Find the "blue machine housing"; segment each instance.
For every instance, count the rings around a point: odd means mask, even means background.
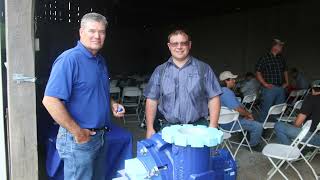
[[[134,180],[150,179],[155,180],[209,180],[213,179],[236,180],[237,172],[236,164],[229,152],[224,149],[214,150],[208,146],[199,144],[200,139],[195,143],[191,142],[195,140],[190,140],[190,138],[184,136],[177,139],[175,137],[181,136],[174,133],[172,137],[168,134],[164,135],[158,132],[149,139],[142,140],[137,143],[137,158],[125,161],[125,175],[127,179]],[[216,139],[211,142],[206,142],[203,144],[210,144],[214,146],[221,143],[222,134],[216,130],[214,132]],[[189,128],[190,126],[171,127],[176,128],[178,133],[184,132],[179,128]],[[208,139],[206,132],[201,134],[202,138]],[[197,126],[193,126],[192,132],[199,130],[193,128]],[[199,127],[202,132],[206,129],[202,127]],[[164,129],[163,133],[168,133]],[[172,144],[167,142],[166,141],[172,142]],[[212,131],[213,127],[209,130]],[[192,135],[193,137],[197,135]]]

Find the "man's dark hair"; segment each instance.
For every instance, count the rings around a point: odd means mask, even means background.
[[[187,37],[188,41],[191,41],[191,37],[190,36],[186,31],[186,30],[181,29],[177,29],[173,31],[168,35],[168,42],[170,42],[170,38],[175,35],[182,34],[180,35],[185,35]]]
[[[223,87],[227,87],[226,81],[230,80],[230,78],[226,79],[222,81],[220,81],[220,86]]]

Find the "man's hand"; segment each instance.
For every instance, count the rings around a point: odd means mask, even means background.
[[[263,85],[265,88],[272,89],[273,85],[271,84],[266,83]]]
[[[288,83],[284,83],[282,86],[284,88],[286,88],[290,85]]]
[[[87,142],[90,141],[90,137],[91,135],[95,135],[96,133],[96,132],[88,130],[89,129],[79,129],[74,135],[75,142],[79,144],[82,144]]]
[[[147,128],[146,137],[147,139],[151,137],[152,135],[156,133],[157,132],[153,129],[155,128]]]
[[[245,117],[249,120],[254,120],[254,118],[252,114],[249,114]]]
[[[213,128],[217,128],[219,126],[217,124],[213,124],[209,123],[209,127]]]
[[[120,118],[118,117],[123,117],[125,113],[125,108],[123,107],[124,106],[118,103],[113,103],[112,106],[112,111],[114,116]]]

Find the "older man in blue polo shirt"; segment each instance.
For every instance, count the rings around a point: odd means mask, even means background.
[[[111,116],[110,111],[112,108],[113,115],[117,117],[123,116],[124,110],[123,106],[110,100],[109,91],[109,80],[108,71],[103,58],[98,52],[103,46],[105,38],[107,22],[105,17],[96,13],[88,13],[82,17],[80,31],[80,41],[78,41],[77,46],[62,53],[54,62],[43,100],[44,105],[52,117],[60,126],[57,138],[57,142],[56,146],[61,159],[64,161],[64,179],[69,180],[105,180],[105,161],[106,149],[104,139],[104,131],[108,130]]]
[[[163,64],[158,66],[153,73],[151,78],[144,92],[146,99],[146,116],[147,130],[146,137],[148,138],[155,133],[154,125],[157,109],[164,116],[164,122],[162,127],[173,124],[197,124],[208,125],[211,127],[217,127],[218,118],[220,110],[220,100],[219,96],[221,92],[220,86],[213,71],[210,66],[192,56],[188,55],[191,48],[191,40],[189,35],[183,30],[174,30],[168,37],[168,46],[171,53],[171,56],[168,61]],[[207,118],[209,109],[210,115],[210,124],[208,124]]]

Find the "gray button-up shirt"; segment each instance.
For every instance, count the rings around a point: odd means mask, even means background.
[[[145,97],[151,99],[158,100],[159,102],[158,108],[167,121],[173,123],[191,123],[198,120],[200,118],[208,116],[208,100],[222,93],[221,88],[214,73],[209,65],[202,62],[191,56],[190,55],[188,62],[181,68],[177,67],[173,62],[172,57],[164,64],[158,66],[153,73],[145,89],[144,94]],[[200,63],[204,63],[203,68],[200,68]],[[204,69],[204,72],[200,73],[200,69]]]

